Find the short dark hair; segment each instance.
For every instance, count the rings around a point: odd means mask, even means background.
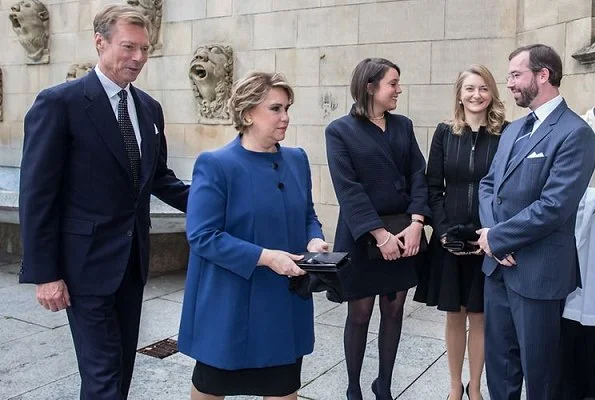
[[[356,103],[353,112],[354,116],[361,118],[369,118],[369,108],[374,98],[368,93],[368,84],[372,84],[375,88],[385,75],[388,70],[392,68],[396,70],[400,74],[400,68],[394,63],[383,58],[366,58],[359,63],[355,68],[352,74],[350,89],[352,97]]]
[[[559,88],[563,74],[563,68],[561,59],[557,52],[552,47],[542,44],[532,44],[517,48],[509,56],[509,61],[521,53],[526,51],[529,52],[529,69],[535,73],[544,68],[548,69],[549,73],[549,84]]]

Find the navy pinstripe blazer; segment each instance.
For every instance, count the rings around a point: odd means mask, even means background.
[[[513,144],[524,122],[524,118],[514,121],[503,132],[498,149],[488,174],[480,182],[480,219],[483,227],[489,227],[488,242],[494,255],[499,259],[513,253],[518,265],[510,268],[502,267],[505,284],[511,289],[523,296],[536,299],[563,299],[579,285],[580,281],[574,235],[577,208],[595,167],[595,136],[589,126],[563,102],[545,119],[507,169],[507,164]],[[486,275],[491,275],[499,264],[494,258],[485,257],[483,270]]]

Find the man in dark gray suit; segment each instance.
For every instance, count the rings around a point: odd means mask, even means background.
[[[529,108],[532,112],[527,116],[513,122],[504,131],[489,173],[481,182],[479,191],[481,228],[479,243],[486,254],[483,270],[486,275],[485,290],[485,347],[487,379],[491,400],[519,399],[524,376],[528,400],[553,400],[559,376],[560,354],[559,349],[561,316],[565,299],[580,283],[574,235],[577,207],[595,167],[595,136],[586,123],[566,105],[559,93],[563,65],[558,54],[548,46],[537,44],[519,48],[510,54],[507,84],[519,106]]]

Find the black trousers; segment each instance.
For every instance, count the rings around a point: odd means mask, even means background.
[[[135,236],[126,272],[121,284],[116,292],[107,296],[71,296],[71,307],[67,308],[67,313],[76,353],[81,380],[80,400],[119,400],[127,398],[133,371],[137,346],[143,294],[143,284],[141,279],[137,245]]]
[[[595,399],[595,326],[584,326],[580,323],[576,321],[562,318],[562,349],[563,353],[562,362],[562,383],[560,389],[559,394],[556,398],[562,400],[581,400],[589,398]]]

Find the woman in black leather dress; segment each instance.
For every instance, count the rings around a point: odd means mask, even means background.
[[[493,76],[485,66],[473,65],[460,73],[455,85],[455,109],[452,121],[438,125],[434,134],[430,150],[426,175],[429,189],[429,202],[432,212],[433,234],[426,264],[423,268],[414,299],[447,312],[445,337],[451,381],[449,399],[461,399],[464,391],[461,376],[466,344],[468,349],[470,373],[470,381],[465,390],[471,400],[481,399],[480,382],[484,361],[483,298],[484,276],[481,270],[483,255],[478,254],[468,255],[450,253],[441,246],[447,229],[458,224],[472,226],[473,230],[480,228],[478,205],[478,188],[480,179],[487,174],[499,142],[499,136],[503,129],[505,112]],[[467,340],[466,326],[469,319],[469,335]]]

